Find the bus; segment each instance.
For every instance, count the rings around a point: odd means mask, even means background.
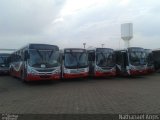
[[[116,76],[116,67],[115,54],[113,49],[109,48],[90,48],[87,50],[88,54],[89,68],[89,76],[102,77]]]
[[[6,74],[10,73],[9,72],[9,62],[10,64],[9,59],[10,54],[8,53],[0,53],[0,73],[1,75]]]
[[[18,50],[11,54],[11,55],[10,71],[11,76],[17,77],[23,80],[24,81],[29,81],[46,80],[56,80],[60,79],[60,72],[61,74],[60,66],[61,68],[60,64],[59,47],[55,45],[43,44],[28,44],[28,45]]]
[[[62,78],[66,79],[71,78],[80,78],[87,77],[88,75],[89,68],[88,67],[88,60],[87,51],[85,49],[79,48],[66,48],[63,50],[62,57],[63,55],[62,60]]]
[[[155,71],[154,66],[153,54],[151,49],[145,49],[147,61],[147,73],[153,73]]]
[[[153,57],[154,65],[156,71],[160,71],[160,49],[154,49],[156,50],[152,50]]]
[[[128,76],[141,75],[146,74],[147,70],[146,72],[147,65],[146,54],[144,49],[139,47],[130,47],[124,50],[117,50],[115,51],[116,57],[116,63],[117,75]]]

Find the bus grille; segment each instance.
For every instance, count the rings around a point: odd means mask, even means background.
[[[76,70],[70,70],[70,73],[78,73],[78,71]]]
[[[78,69],[79,72],[85,72],[85,69]]]
[[[73,69],[75,70],[70,70],[71,73],[80,73],[85,72],[85,69]]]
[[[39,72],[51,72],[55,70],[56,69],[35,69]]]
[[[142,70],[146,67],[144,66],[136,66],[136,69],[141,70]]]
[[[102,67],[103,70],[108,70],[112,69],[112,67]]]
[[[50,78],[52,76],[48,75],[40,75],[41,78]]]

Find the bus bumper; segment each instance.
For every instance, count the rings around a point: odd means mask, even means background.
[[[64,73],[63,77],[64,79],[73,78],[83,78],[88,76],[88,72],[86,73],[82,73],[72,74],[68,74]]]
[[[130,75],[143,75],[147,74],[147,70],[130,70]]]
[[[155,69],[153,68],[147,68],[147,73],[151,73],[155,72]]]
[[[112,77],[116,76],[116,72],[100,72],[96,71],[95,76],[98,77]]]
[[[0,69],[0,73],[1,75],[5,74],[9,74],[9,69]]]
[[[59,80],[61,78],[60,75],[61,74],[57,74],[45,75],[38,75],[28,74],[26,80],[27,81],[32,81],[45,80]]]
[[[7,74],[9,74],[9,71],[7,70],[2,71],[4,70],[0,70],[0,75]]]

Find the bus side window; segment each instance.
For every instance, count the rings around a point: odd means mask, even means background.
[[[95,53],[94,52],[90,52],[89,54],[88,52],[88,61],[95,61]]]

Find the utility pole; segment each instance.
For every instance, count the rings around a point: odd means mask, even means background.
[[[103,49],[104,44],[101,44],[102,46]]]
[[[84,48],[85,50],[85,47],[86,43],[83,43]]]

